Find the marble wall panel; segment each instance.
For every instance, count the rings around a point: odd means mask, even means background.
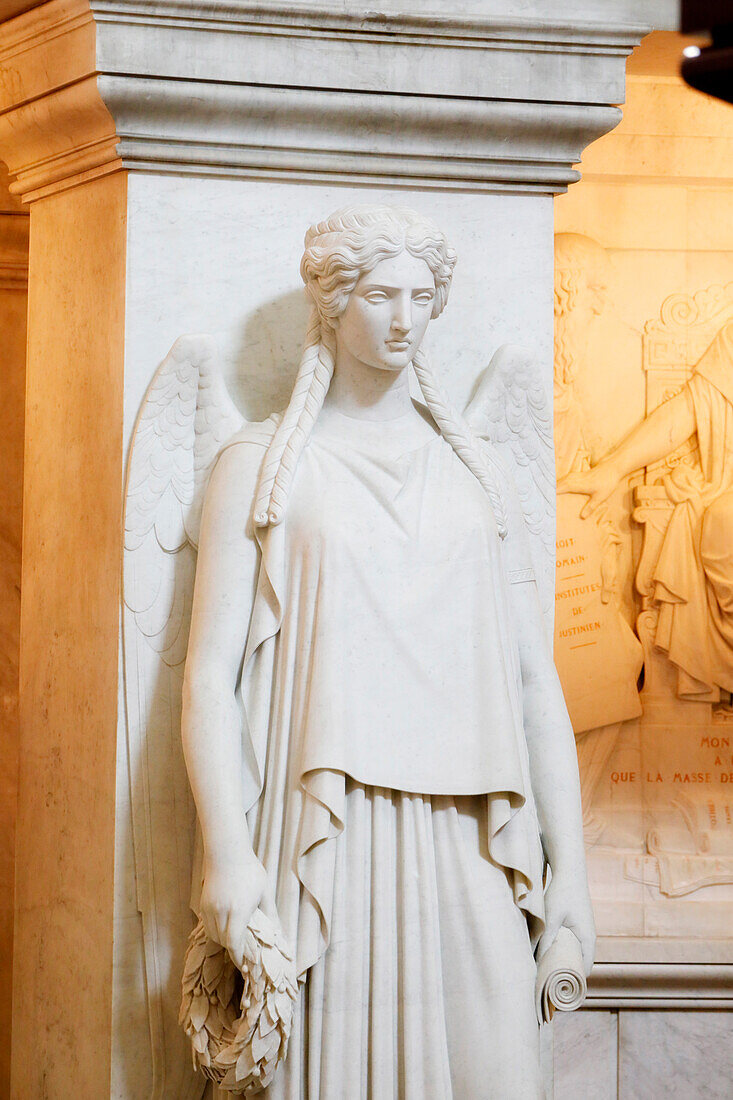
[[[554,1095],[557,1100],[659,1100],[662,1096],[675,1100],[691,1100],[703,1097],[707,1100],[726,1100],[730,1095],[730,1052],[733,1041],[733,1014],[723,1011],[627,1010],[615,1012],[584,1010],[571,1014],[557,1014],[554,1020]]]
[[[731,1095],[731,1069],[730,1054],[733,1047],[733,1016],[730,1012],[682,1011],[653,1012],[629,1010],[619,1013],[619,1061],[618,1100],[691,1100],[696,1097],[712,1100],[727,1100]]]
[[[617,1064],[618,1014],[612,1011],[580,1011],[572,1013],[557,1013],[553,1019],[554,1041],[554,1094],[557,1100],[617,1100]]]
[[[305,229],[313,221],[348,203],[378,201],[417,206],[440,223],[455,243],[459,256],[448,310],[430,332],[430,353],[456,400],[465,402],[475,379],[499,344],[512,341],[533,347],[550,372],[552,318],[547,279],[551,270],[552,201],[549,196],[499,196],[326,187],[280,183],[190,179],[144,175],[130,178],[125,414],[128,436],[153,371],[180,333],[212,332],[219,341],[226,378],[248,419],[262,418],[286,401],[298,361],[308,309],[298,271]]]

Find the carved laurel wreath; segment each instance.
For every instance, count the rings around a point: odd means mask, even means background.
[[[279,1064],[286,1056],[297,989],[295,966],[280,929],[258,908],[251,918],[246,933],[241,971],[232,961],[226,949],[208,937],[200,920],[190,935],[186,952],[182,986],[182,1000],[179,1021],[192,1043],[194,1066],[221,1088],[233,1094],[252,1094],[270,1085]]]

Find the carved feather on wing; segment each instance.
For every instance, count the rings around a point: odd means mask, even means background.
[[[552,433],[552,404],[537,361],[529,350],[515,345],[504,345],[498,349],[480,378],[465,413],[466,419],[477,434],[489,440],[496,446],[512,475],[530,537],[532,553],[543,609],[552,631],[554,592],[555,530],[555,475]]]
[[[216,363],[214,342],[209,336],[184,336],[178,339],[154,376],[143,403],[134,432],[127,473],[123,583],[124,605],[123,621],[125,688],[138,909],[142,913],[145,972],[153,1058],[153,1096],[158,1100],[193,1100],[201,1095],[203,1081],[192,1071],[188,1041],[178,1025],[180,970],[192,921],[190,900],[195,814],[183,757],[180,729],[182,676],[187,648],[197,548],[203,499],[216,458],[224,445],[245,423],[229,396]]]

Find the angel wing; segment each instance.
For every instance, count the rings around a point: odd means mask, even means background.
[[[552,434],[552,405],[536,361],[529,350],[513,345],[504,345],[497,350],[488,366],[479,379],[474,393],[465,411],[465,416],[474,431],[494,444],[512,474],[530,537],[532,558],[537,578],[543,610],[552,638],[554,619],[555,537],[555,473]]]
[[[178,1025],[181,969],[192,921],[190,901],[195,812],[183,760],[180,731],[181,687],[187,646],[199,526],[206,486],[220,449],[245,423],[230,399],[216,365],[214,341],[209,336],[181,336],[156,373],[146,395],[134,432],[127,472],[123,580],[124,671],[137,899],[142,918],[144,957],[153,1064],[153,1097],[157,1100],[192,1100],[201,1095],[205,1081],[192,1070],[188,1040]]]

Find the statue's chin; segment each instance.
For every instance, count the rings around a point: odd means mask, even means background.
[[[412,357],[412,349],[409,348],[404,350],[388,352],[370,362],[368,365],[380,370],[391,372],[399,372],[405,369],[411,361]]]

